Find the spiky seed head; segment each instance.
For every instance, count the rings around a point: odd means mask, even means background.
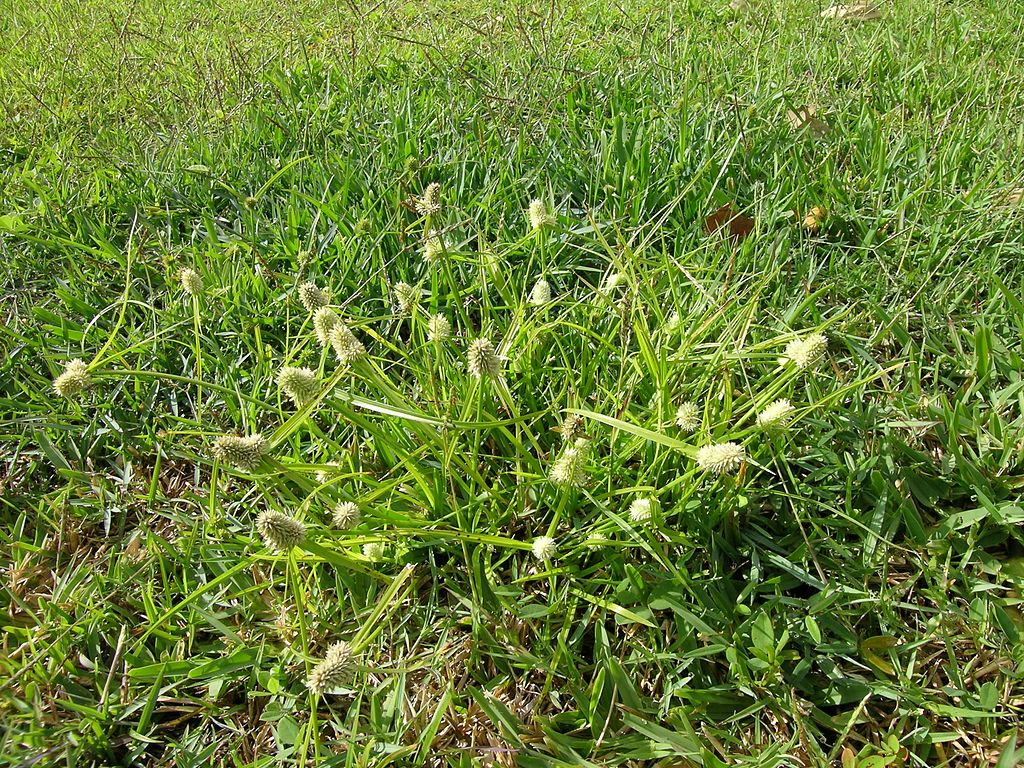
[[[546,536],[541,536],[534,540],[532,546],[532,553],[539,561],[546,562],[552,560],[557,552],[557,544],[553,538]]]
[[[554,217],[549,213],[544,202],[539,199],[535,199],[530,202],[528,209],[528,216],[532,230],[538,230],[553,225],[555,221]]]
[[[203,289],[202,279],[196,270],[186,267],[181,270],[179,274],[179,280],[185,293],[191,296],[197,296],[201,294]]]
[[[420,159],[416,156],[408,156],[404,162],[404,171],[407,176],[412,176],[418,173],[421,166]]]
[[[53,383],[53,389],[59,395],[66,398],[70,398],[88,389],[93,384],[88,372],[88,366],[80,359],[73,359],[65,363],[64,371],[56,377]]]
[[[744,447],[734,442],[723,443],[705,446],[699,449],[697,455],[698,466],[702,469],[717,474],[733,473],[738,470],[745,459]]]
[[[310,690],[320,696],[324,695],[344,685],[350,678],[354,670],[355,662],[355,655],[349,643],[342,641],[333,644],[329,647],[322,661],[314,667],[310,674],[307,682]]]
[[[680,404],[676,412],[675,420],[680,429],[686,432],[694,432],[700,427],[702,422],[698,406],[692,402],[688,401]]]
[[[328,293],[321,289],[313,282],[308,281],[301,284],[298,289],[299,298],[301,303],[306,310],[311,313],[320,308],[329,304],[330,298]]]
[[[577,443],[565,449],[561,455],[553,463],[549,473],[549,479],[554,485],[568,487],[581,487],[585,485],[588,479],[585,467],[586,455],[585,446],[580,446],[578,440]]]
[[[335,526],[343,530],[351,528],[358,524],[360,517],[360,511],[358,505],[354,502],[349,501],[342,502],[336,506],[333,512],[332,519]]]
[[[280,388],[296,405],[300,407],[315,397],[319,388],[314,371],[308,368],[286,366],[280,370],[277,380]]]
[[[570,443],[582,435],[585,419],[580,414],[568,413],[558,430],[561,435],[563,442]]]
[[[306,529],[303,523],[283,513],[268,510],[261,513],[256,521],[256,528],[267,547],[278,552],[285,552],[301,543],[305,539]]]
[[[346,324],[340,322],[331,330],[329,336],[331,345],[336,353],[342,365],[347,365],[366,354],[366,349]]]
[[[339,316],[329,307],[325,306],[317,309],[313,315],[313,326],[318,341],[321,347],[326,347],[330,342],[330,332],[340,321]]]
[[[362,551],[363,555],[369,560],[375,562],[380,560],[384,557],[385,549],[384,543],[379,541],[374,541],[363,544]]]
[[[468,350],[468,368],[471,375],[478,379],[485,377],[495,377],[500,375],[502,364],[493,344],[488,338],[478,338],[471,343]]]
[[[439,343],[448,339],[451,335],[451,323],[443,314],[435,314],[430,319],[428,323],[428,340]]]
[[[420,296],[419,290],[405,282],[399,282],[394,284],[392,290],[395,306],[400,314],[409,314],[418,303]]]
[[[213,452],[215,457],[244,471],[250,471],[259,464],[266,450],[266,439],[258,433],[245,437],[233,435],[224,435],[217,438],[213,444]]]
[[[440,212],[441,208],[441,197],[442,189],[440,183],[434,182],[427,186],[422,197],[416,199],[415,206],[418,213],[424,216],[431,216]]]
[[[655,513],[655,505],[653,499],[642,497],[634,500],[631,504],[629,510],[629,517],[632,522],[640,524],[651,521]]]
[[[780,362],[792,361],[800,369],[809,369],[816,365],[826,352],[828,344],[827,338],[822,334],[813,334],[803,339],[795,339],[789,342],[785,350],[784,355]]]
[[[551,302],[552,298],[552,294],[551,287],[547,280],[542,278],[537,280],[532,289],[530,295],[530,303],[535,306],[542,306]]]
[[[436,231],[432,230],[427,233],[424,240],[423,249],[423,260],[427,263],[432,263],[445,254],[445,245],[441,236]]]
[[[786,427],[792,415],[794,408],[788,399],[779,399],[767,406],[762,412],[758,414],[756,422],[758,427],[765,430],[781,430]]]

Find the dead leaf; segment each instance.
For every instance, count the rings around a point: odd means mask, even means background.
[[[1017,188],[1009,192],[1006,197],[1006,203],[1009,205],[1017,205],[1024,201],[1024,188]]]
[[[733,12],[740,13],[752,10],[752,6],[750,0],[732,0],[730,4],[730,8]]]
[[[727,227],[727,233],[734,243],[738,243],[749,235],[756,223],[753,219],[742,214],[734,204],[730,203],[720,207],[705,219],[704,225],[707,232],[711,234],[721,230]]]
[[[880,7],[874,3],[863,1],[846,4],[838,4],[824,10],[821,14],[821,18],[861,22],[880,19],[883,15]]]
[[[813,105],[808,105],[795,110],[791,110],[787,112],[786,118],[792,129],[798,131],[806,130],[816,137],[820,137],[826,135],[831,132],[830,126],[825,122],[816,116],[817,108]]]
[[[812,233],[816,233],[819,231],[826,214],[825,210],[821,207],[815,206],[808,213],[803,220],[803,228]]]

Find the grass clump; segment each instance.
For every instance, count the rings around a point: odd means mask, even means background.
[[[1021,171],[1015,137],[1022,107],[1015,8],[905,1],[858,25],[797,2],[509,8],[486,2],[349,7],[156,4],[147,0],[122,9],[98,2],[15,9],[0,22],[5,130],[0,145],[0,279],[5,287],[0,342],[0,549],[5,555],[0,751],[16,765],[928,765],[1011,764],[1020,759],[1022,534]]]

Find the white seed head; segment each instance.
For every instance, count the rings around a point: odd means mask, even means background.
[[[188,296],[197,296],[201,294],[203,289],[203,285],[201,277],[194,269],[186,267],[181,270],[179,274],[179,279],[183,289]]]
[[[571,443],[582,435],[585,422],[584,417],[578,414],[568,413],[558,430],[561,435],[563,442]]]
[[[301,522],[283,513],[268,510],[260,514],[256,521],[256,528],[267,547],[278,552],[285,552],[301,543],[305,539],[306,528]]]
[[[70,398],[88,389],[93,384],[88,372],[88,366],[80,359],[73,359],[65,363],[64,371],[56,377],[53,383],[53,389],[59,395],[66,398]]]
[[[343,530],[351,528],[358,524],[360,517],[360,511],[358,505],[353,502],[349,501],[338,504],[333,511],[332,520],[335,526]]]
[[[405,282],[399,282],[394,284],[392,290],[395,307],[400,314],[409,314],[418,303],[420,296],[419,290]]]
[[[612,272],[605,278],[600,291],[605,294],[609,294],[613,293],[620,283],[622,278],[619,272]]]
[[[471,343],[468,350],[468,368],[471,375],[478,379],[485,377],[495,377],[501,374],[501,361],[491,341],[485,338],[478,338]]]
[[[385,549],[384,543],[379,541],[365,543],[362,548],[362,554],[368,559],[375,562],[380,560],[384,557]]]
[[[441,208],[441,197],[442,189],[439,183],[435,182],[428,185],[422,197],[416,199],[415,204],[417,212],[421,215],[434,215],[440,212]]]
[[[767,430],[780,430],[786,427],[795,409],[788,399],[779,399],[774,402],[765,408],[762,412],[758,414],[756,422],[759,428]]]
[[[654,512],[654,504],[651,498],[637,498],[631,504],[629,510],[629,517],[632,522],[637,523],[644,523],[648,522],[653,518]]]
[[[542,536],[535,539],[532,545],[532,551],[534,556],[540,561],[545,562],[552,560],[557,552],[557,545],[553,538],[546,536]]]
[[[423,245],[423,260],[428,263],[432,263],[445,254],[445,245],[441,236],[435,231],[431,230],[425,237]]]
[[[680,404],[676,412],[675,419],[677,425],[683,432],[694,432],[701,426],[702,422],[698,406],[692,402],[688,401]]]
[[[537,306],[542,306],[551,302],[552,298],[552,294],[551,287],[547,280],[542,278],[537,280],[532,289],[530,295],[530,304]]]
[[[428,340],[439,343],[448,339],[451,335],[451,323],[443,314],[435,314],[430,319],[428,323]]]
[[[340,361],[343,365],[347,365],[366,354],[366,349],[346,324],[339,321],[330,332],[329,337],[330,342]]]
[[[299,298],[301,303],[306,310],[311,313],[320,308],[329,304],[330,298],[328,293],[318,287],[312,282],[304,282],[299,286],[298,291]]]
[[[539,199],[535,199],[530,202],[528,210],[528,216],[532,230],[538,230],[553,225],[555,221],[554,217],[549,213],[544,202]]]
[[[233,435],[224,435],[217,438],[213,444],[213,453],[216,458],[245,471],[249,471],[255,468],[260,462],[266,450],[266,439],[259,433],[244,437]]]
[[[698,450],[697,459],[698,466],[703,470],[718,474],[734,473],[738,469],[745,459],[744,447],[734,442],[725,443],[705,446]]]
[[[808,369],[816,365],[826,352],[828,344],[827,339],[823,334],[814,334],[802,339],[794,339],[787,345],[781,362],[792,361],[800,369]]]
[[[581,487],[585,485],[588,479],[585,466],[586,456],[585,443],[581,446],[577,440],[577,443],[565,449],[561,455],[553,462],[549,474],[549,479],[554,485],[569,487]]]
[[[328,649],[323,660],[313,668],[308,679],[308,686],[310,690],[318,695],[323,696],[344,685],[351,677],[355,664],[355,655],[348,643],[342,641],[332,644]]]
[[[340,321],[338,315],[329,307],[324,306],[316,310],[313,315],[313,326],[318,341],[321,347],[326,347],[330,342],[330,332]]]
[[[278,375],[277,381],[280,388],[296,405],[300,407],[315,397],[319,388],[314,371],[308,368],[286,366],[281,369]]]

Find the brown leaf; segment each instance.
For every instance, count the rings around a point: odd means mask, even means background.
[[[788,122],[793,130],[798,131],[806,130],[814,136],[819,137],[826,135],[831,131],[830,126],[825,122],[816,116],[817,108],[813,105],[808,105],[794,110],[788,111],[786,117]]]
[[[738,243],[749,235],[754,228],[755,222],[752,218],[746,216],[739,211],[734,204],[730,203],[722,206],[706,218],[704,223],[706,231],[710,234],[727,228],[727,233],[734,243]]]
[[[848,4],[838,4],[824,10],[821,14],[822,18],[831,19],[829,18],[860,22],[880,19],[882,15],[881,9],[875,4],[864,0]]]
[[[812,233],[816,233],[819,231],[826,214],[825,210],[821,207],[815,205],[808,213],[803,220],[803,228]]]

